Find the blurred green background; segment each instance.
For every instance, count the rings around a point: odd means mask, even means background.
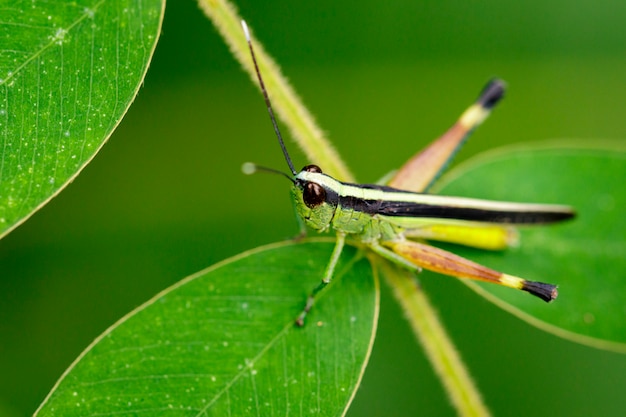
[[[288,238],[298,232],[288,196],[288,183],[278,177],[241,175],[240,166],[245,160],[285,169],[260,95],[230,55],[210,23],[191,0],[175,0],[168,4],[162,36],[144,85],[129,113],[100,154],[65,191],[0,243],[0,416],[30,416],[68,365],[99,334],[127,312],[181,278],[246,249]],[[553,138],[626,139],[626,3],[620,0],[499,2],[423,1],[297,2],[278,0],[271,2],[238,1],[239,10],[274,57],[360,180],[373,182],[446,129],[475,97],[485,81],[496,74],[510,84],[506,100],[460,154],[458,160],[500,145]],[[625,412],[626,356],[577,345],[535,329],[490,304],[453,279],[424,283],[494,415],[622,416]],[[395,303],[384,287],[380,328],[370,364],[349,416],[454,415],[439,384]],[[307,161],[289,143],[298,167]],[[545,277],[561,283],[568,277]]]

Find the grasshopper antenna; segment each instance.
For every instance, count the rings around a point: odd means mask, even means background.
[[[287,174],[281,171],[271,168],[263,166],[257,165],[251,162],[246,162],[241,166],[242,172],[246,175],[250,175],[254,174],[258,172],[264,172],[268,173],[277,174],[285,177],[294,184],[295,180]]]
[[[259,83],[273,127],[286,160],[290,170],[295,177],[297,173],[288,153],[281,134],[272,108],[271,103],[262,78],[255,55],[253,48],[249,31],[246,23],[243,19],[241,23],[250,51],[253,62]]]

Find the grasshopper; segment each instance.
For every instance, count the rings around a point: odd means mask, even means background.
[[[410,168],[401,170],[390,182],[391,186],[371,184],[357,184],[342,182],[326,174],[316,165],[307,165],[299,171],[295,169],[283,140],[258,66],[247,25],[241,21],[260,86],[272,124],[286,161],[292,175],[284,174],[292,183],[291,194],[297,212],[304,225],[321,232],[333,229],[337,237],[335,246],[321,282],[308,296],[304,309],[296,319],[296,324],[302,326],[318,295],[330,282],[347,238],[360,243],[384,258],[411,271],[420,272],[422,268],[454,277],[484,281],[524,291],[549,303],[557,297],[557,287],[552,284],[528,280],[491,269],[441,249],[425,244],[424,240],[445,241],[490,250],[504,249],[516,241],[515,225],[532,225],[553,223],[573,218],[575,214],[571,207],[562,205],[503,202],[428,194],[414,191],[428,189],[469,134],[483,122],[503,96],[505,87],[503,81],[495,79],[489,82],[473,105],[468,108],[450,130],[407,164]],[[425,176],[415,184],[411,184],[412,176],[406,174],[416,166],[424,167]],[[247,163],[243,172],[250,173],[259,170],[279,172]]]

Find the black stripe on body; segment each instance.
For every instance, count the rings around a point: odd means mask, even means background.
[[[329,200],[336,198],[340,206],[344,208],[350,209],[372,215],[378,214],[381,210],[381,206],[384,200],[364,199],[350,195],[343,196],[336,193],[328,188],[326,188],[327,192],[333,194],[333,197],[327,198],[327,202],[332,203]],[[392,187],[374,184],[361,184],[341,183],[345,186],[371,190],[378,190],[397,193],[415,194],[409,191],[401,190]]]
[[[326,193],[325,202],[333,206],[339,206],[372,215],[382,215],[392,217],[404,217],[450,219],[465,221],[470,221],[507,224],[537,224],[557,222],[573,218],[576,214],[567,208],[551,210],[547,207],[543,210],[539,204],[537,209],[533,209],[533,203],[526,207],[515,208],[501,207],[462,206],[446,205],[442,200],[442,204],[424,203],[412,201],[398,201],[358,197],[358,193],[348,193],[341,195],[331,187],[324,186]],[[368,190],[379,190],[394,193],[396,197],[400,194],[415,195],[416,193],[391,187],[372,184],[361,184],[339,183],[348,189],[353,187]],[[506,205],[511,203],[492,202],[496,204]]]
[[[364,199],[353,196],[338,196],[334,193],[333,200],[338,197],[338,202],[340,206],[373,215],[378,214],[393,217],[414,217],[448,219],[509,224],[535,224],[556,222],[572,218],[574,214],[568,211],[524,211],[502,210],[491,210],[480,208],[475,208],[431,205],[412,202]],[[389,187],[373,186],[369,186],[365,188],[387,190],[397,192],[399,191]]]
[[[490,210],[479,208],[458,207],[450,206],[437,206],[408,202],[382,201],[377,203],[378,209],[377,214],[395,217],[399,216],[406,217],[420,217],[429,218],[452,219],[493,223],[516,224],[530,224],[549,223],[556,222],[572,218],[574,213],[566,211],[522,211]]]

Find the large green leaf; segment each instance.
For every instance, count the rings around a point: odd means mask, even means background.
[[[537,145],[492,152],[461,166],[444,179],[440,193],[498,200],[567,204],[576,208],[577,216],[573,221],[558,225],[533,227],[521,230],[521,245],[503,252],[488,252],[456,247],[452,250],[490,267],[529,279],[559,284],[559,298],[549,305],[525,294],[489,284],[467,283],[473,288],[514,313],[552,332],[580,342],[626,352],[626,230],[626,217],[623,212],[626,205],[626,189],[623,183],[626,176],[626,143],[620,142],[580,145],[575,143],[559,142],[548,146]]]
[[[341,258],[331,289],[322,292],[303,329],[294,326],[294,320],[303,307],[306,296],[319,282],[333,247],[329,242],[309,242],[301,244],[277,244],[242,254],[187,279],[162,293],[126,317],[95,341],[66,373],[55,387],[38,412],[38,416],[131,415],[153,415],[165,412],[170,416],[319,415],[332,416],[342,414],[354,394],[370,351],[377,319],[378,293],[370,264],[353,248],[347,248]]]
[[[82,0],[78,1],[19,2],[3,2],[0,29],[2,44],[0,51],[0,237],[13,229],[62,189],[93,157],[120,121],[134,98],[143,79],[156,44],[163,16],[164,0]]]

